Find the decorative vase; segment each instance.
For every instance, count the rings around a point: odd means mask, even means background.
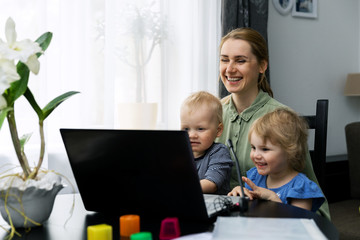
[[[156,103],[118,103],[119,121],[119,128],[124,129],[156,129],[158,104]]]
[[[12,177],[3,179],[0,183],[0,212],[5,221],[10,225],[12,224],[15,228],[26,228],[39,226],[48,219],[52,211],[55,198],[58,193],[64,186],[64,185],[60,176],[50,171],[38,174],[39,180],[28,180],[24,182],[20,177]]]

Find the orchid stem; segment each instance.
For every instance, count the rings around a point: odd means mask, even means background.
[[[21,144],[18,135],[16,123],[15,121],[14,110],[12,110],[8,112],[7,117],[8,122],[12,140],[15,150],[17,157],[23,170],[24,176],[26,180],[29,176],[30,170],[26,156],[24,152],[22,151],[21,146]]]
[[[35,177],[37,176],[38,172],[41,167],[43,161],[45,150],[45,140],[44,135],[43,120],[39,120],[39,127],[41,143],[40,151],[40,155],[39,159],[38,164],[34,170],[31,174],[30,177],[36,178]]]

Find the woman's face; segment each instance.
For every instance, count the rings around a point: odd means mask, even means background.
[[[256,56],[252,53],[250,44],[247,41],[238,39],[229,39],[225,41],[221,49],[220,56],[220,74],[222,81],[228,92],[233,93],[241,94],[249,92],[253,92],[257,93],[258,89],[258,82],[259,74],[262,73],[266,70],[267,65],[265,62],[261,64],[258,63]]]

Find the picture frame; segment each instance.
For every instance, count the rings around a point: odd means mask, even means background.
[[[280,14],[285,15],[291,12],[292,7],[293,9],[293,4],[294,0],[272,0],[273,4],[275,8]]]
[[[313,18],[317,18],[318,0],[294,0],[292,14],[292,16],[297,17]]]

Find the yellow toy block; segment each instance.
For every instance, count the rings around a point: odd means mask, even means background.
[[[112,240],[112,226],[105,224],[98,224],[100,225],[96,225],[88,226],[87,229],[88,240]]]

